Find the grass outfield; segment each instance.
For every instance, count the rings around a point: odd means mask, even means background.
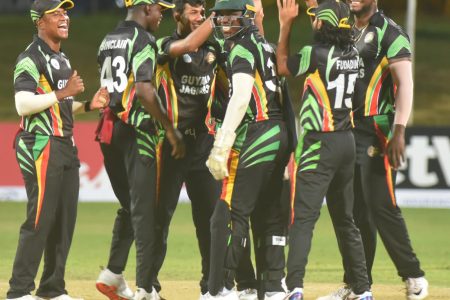
[[[78,296],[82,296],[86,299],[103,299],[95,290],[93,284],[99,272],[99,265],[106,265],[113,220],[117,204],[109,203],[80,203],[77,226],[67,268],[67,285],[69,290]],[[431,285],[431,296],[427,299],[450,299],[450,241],[448,234],[450,227],[449,210],[429,209],[403,209],[404,215],[408,225],[414,248],[426,272]],[[178,207],[171,229],[168,256],[160,277],[163,285],[163,295],[171,299],[183,294],[183,299],[197,299],[198,295],[197,280],[199,276],[199,255],[192,223],[189,205],[183,204]],[[338,286],[342,275],[340,259],[327,210],[317,224],[306,277],[307,299],[312,299]],[[25,203],[0,202],[0,235],[2,239],[0,250],[0,299],[5,295],[17,243],[19,227],[25,215]],[[385,300],[403,298],[403,285],[397,276],[393,265],[380,243],[374,268],[374,290],[376,298]],[[131,284],[134,279],[135,260],[133,250],[125,273]]]

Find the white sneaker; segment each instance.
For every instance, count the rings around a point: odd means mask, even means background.
[[[288,295],[284,292],[266,292],[265,295],[264,300],[284,300],[287,296]]]
[[[6,298],[6,300],[34,300],[38,299],[37,297],[30,295],[26,295],[16,298]]]
[[[346,285],[345,285],[341,287],[337,289],[337,290],[326,296],[323,296],[316,299],[317,300],[344,300],[349,296],[352,291],[350,287]]]
[[[110,271],[109,269],[105,268],[100,273],[96,282],[96,286],[97,290],[103,294],[111,300],[129,300],[133,299],[133,293],[127,284],[122,274],[116,274]]]
[[[204,299],[211,299],[230,300],[240,300],[238,295],[236,291],[225,289],[227,288],[223,288],[223,290],[219,292],[216,296],[212,296],[209,292],[203,295]]]
[[[357,295],[352,292],[349,295],[346,299],[349,300],[374,300],[374,299],[371,292],[369,291],[367,291],[362,294]]]
[[[406,288],[406,295],[408,300],[416,300],[425,299],[428,295],[428,281],[424,278],[426,277],[421,277],[417,278],[409,278],[405,280]]]
[[[286,298],[284,299],[289,300],[303,300],[303,288],[298,288],[298,287],[296,288],[287,294]]]
[[[52,298],[49,299],[52,300],[85,300],[82,298],[75,298],[70,296],[66,294],[62,294],[62,295]]]
[[[200,292],[200,295],[199,300],[204,300],[211,299],[207,297],[209,297],[208,293],[202,294]]]
[[[153,287],[151,293],[147,293],[147,291],[146,290],[142,288],[138,288],[134,295],[134,300],[159,300],[161,299],[159,295],[155,289]]]
[[[258,300],[257,290],[255,289],[249,289],[251,288],[240,291],[237,291],[238,296],[240,300]]]

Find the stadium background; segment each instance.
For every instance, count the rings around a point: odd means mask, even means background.
[[[431,299],[450,299],[450,211],[450,197],[450,0],[418,0],[416,33],[415,72],[415,100],[412,126],[408,129],[408,167],[400,172],[399,197],[404,206],[421,208],[406,208],[403,213],[408,224],[413,245],[421,260],[431,285]],[[25,213],[24,191],[20,174],[11,148],[13,136],[18,126],[18,118],[15,111],[12,84],[12,73],[16,57],[31,40],[34,30],[28,14],[30,0],[0,0],[0,199],[0,298],[4,298],[17,242],[18,230]],[[81,200],[96,201],[80,203],[78,222],[67,270],[68,287],[70,291],[87,299],[103,299],[95,292],[93,281],[98,273],[98,266],[105,263],[109,245],[110,233],[117,204],[113,202],[103,203],[96,202],[113,199],[107,179],[102,170],[101,155],[97,146],[93,141],[93,130],[97,117],[95,112],[78,117],[76,137],[83,166],[81,170],[82,185]],[[63,43],[63,49],[85,81],[87,91],[80,97],[90,97],[98,86],[98,73],[96,63],[97,47],[102,38],[126,13],[117,6],[115,0],[75,0],[76,7],[71,13],[70,39]],[[161,277],[165,286],[165,296],[171,299],[182,294],[184,299],[196,299],[198,295],[196,282],[199,271],[199,258],[188,204],[182,204],[178,209],[171,232],[168,258]],[[309,297],[322,294],[337,286],[341,279],[341,266],[328,214],[324,211],[316,232],[306,280]],[[375,281],[374,291],[376,298],[385,300],[402,298],[403,290],[394,268],[380,242],[374,271]],[[276,42],[278,34],[278,24],[275,0],[263,0],[266,18],[264,22],[266,35],[270,41]],[[302,5],[299,20],[296,24],[291,47],[297,49],[310,41],[310,27]],[[379,0],[379,6],[400,25],[405,25],[406,0]],[[157,36],[169,35],[174,27],[170,14],[166,15]],[[302,85],[297,79],[291,82],[291,93],[297,102]],[[130,257],[126,274],[132,283],[134,276],[134,257]],[[23,200],[14,203],[8,200]],[[207,0],[209,7],[213,1]]]

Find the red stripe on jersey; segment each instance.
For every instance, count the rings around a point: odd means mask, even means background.
[[[371,105],[369,110],[370,116],[374,115],[378,115],[378,107],[381,88],[384,82],[390,71],[388,70],[390,69],[386,69],[381,76],[380,80],[378,81],[373,94],[371,103],[369,104]]]

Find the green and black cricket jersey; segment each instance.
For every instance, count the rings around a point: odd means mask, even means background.
[[[14,71],[14,86],[15,92],[25,91],[37,94],[47,94],[65,87],[72,73],[71,66],[67,57],[63,52],[56,53],[41,39],[36,34],[32,43],[18,57]],[[72,106],[73,102],[73,97],[68,97],[46,109],[41,112],[22,117],[20,127],[27,132],[50,136],[72,136],[73,124]]]
[[[97,60],[101,71],[101,85],[106,86],[110,95],[110,102],[109,106],[114,113],[124,122],[144,131],[154,130],[154,125],[153,121],[136,96],[135,83],[140,82],[152,81],[156,66],[156,55],[157,51],[155,38],[136,22],[132,21],[124,21],[119,24],[115,30],[106,35],[99,48]]]
[[[292,75],[296,76],[307,74],[305,81],[302,102],[302,106],[300,112],[300,123],[305,130],[326,132],[351,129],[352,125],[351,121],[352,95],[358,74],[358,51],[353,47],[343,50],[335,47],[322,44],[313,44],[315,45],[303,47],[298,54],[288,58],[288,67]]]
[[[368,26],[360,31],[354,28],[354,33],[356,44],[360,57],[360,70],[358,79],[356,83],[354,97],[354,118],[388,114],[394,112],[395,94],[395,87],[389,67],[389,60],[403,58],[411,58],[411,52],[409,39],[405,32],[395,22],[388,18],[381,12],[377,12],[370,18]]]
[[[280,81],[276,73],[276,65],[275,50],[258,32],[257,27],[251,27],[249,34],[246,34],[235,40],[229,53],[226,66],[226,74],[230,82],[229,95],[233,95],[232,76],[234,74],[241,73],[248,74],[255,78],[250,101],[245,115],[241,124],[259,122],[267,120],[283,120],[282,104],[281,94]],[[223,103],[221,108],[226,112],[227,103]],[[253,55],[256,53],[260,55]]]
[[[158,62],[156,78],[156,85],[161,101],[167,112],[169,118],[172,122],[174,127],[182,129],[189,128],[200,128],[205,126],[205,119],[208,112],[208,105],[214,96],[217,67],[220,56],[220,47],[217,43],[207,42],[202,45],[196,52],[190,52],[178,57],[172,59],[169,55],[169,50],[172,43],[182,39],[175,31],[172,36],[165,37],[158,40]]]

